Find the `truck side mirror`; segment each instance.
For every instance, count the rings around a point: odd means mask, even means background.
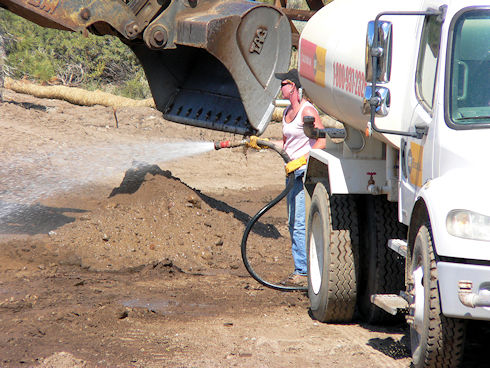
[[[365,74],[367,83],[373,80],[374,75],[377,83],[386,83],[390,81],[391,70],[392,46],[392,23],[388,21],[377,21],[377,28],[375,31],[375,21],[369,21],[366,38],[365,63],[366,67]],[[373,56],[377,56],[377,64],[375,74],[373,71]],[[374,45],[375,34],[379,35],[377,45]]]
[[[420,140],[427,132],[426,126],[416,127],[416,131],[398,131],[376,128],[375,119],[376,116],[385,116],[388,114],[390,105],[390,92],[388,88],[379,85],[390,81],[392,54],[392,23],[388,21],[380,21],[380,17],[388,15],[411,15],[418,16],[437,15],[441,22],[444,20],[448,6],[443,5],[438,10],[430,9],[426,11],[392,11],[382,12],[377,15],[374,21],[369,22],[366,36],[365,63],[366,68],[365,75],[365,79],[368,84],[365,90],[364,102],[362,109],[363,113],[369,113],[370,119],[366,126],[365,132],[367,136],[371,136],[373,130],[378,133],[383,134],[394,134],[404,136],[414,137]]]
[[[371,111],[371,106],[374,98],[376,109],[376,116],[381,117],[387,116],[389,112],[391,101],[391,96],[390,91],[387,87],[376,86],[376,90],[374,94],[372,85],[367,85],[365,89],[363,101],[363,105],[362,110],[363,114],[369,115]]]

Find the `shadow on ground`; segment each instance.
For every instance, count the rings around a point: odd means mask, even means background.
[[[25,102],[17,102],[12,100],[8,101],[4,100],[4,102],[11,104],[13,104],[21,107],[25,109],[33,109],[46,112],[49,108],[46,106],[33,103]]]
[[[462,368],[478,368],[488,366],[488,341],[490,341],[490,322],[484,321],[468,320],[467,325],[463,360],[460,366]],[[377,326],[367,325],[362,326],[372,331],[395,333],[399,330],[404,330],[404,335],[398,342],[391,337],[383,339],[379,338],[374,338],[369,340],[368,345],[388,356],[396,360],[406,358],[411,356],[410,338],[410,332],[407,326],[402,326],[385,327]]]
[[[410,357],[410,345],[409,338],[406,334],[401,340],[397,341],[390,337],[384,339],[378,338],[373,338],[369,340],[368,345],[372,347],[376,350],[396,360],[405,358]]]
[[[71,208],[60,208],[44,206],[39,204],[24,205],[5,202],[0,202],[0,209],[6,209],[8,213],[0,217],[0,234],[26,234],[30,235],[45,234],[68,223],[75,221],[75,218],[64,214],[65,213],[82,213],[86,210]]]
[[[114,188],[108,197],[112,197],[118,194],[132,194],[138,191],[144,181],[147,174],[150,174],[154,176],[158,175],[173,179],[180,180],[172,176],[171,172],[167,170],[163,170],[157,165],[153,165],[136,162],[133,162],[131,168],[127,170],[119,187]]]

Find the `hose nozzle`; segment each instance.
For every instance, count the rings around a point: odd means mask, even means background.
[[[243,146],[247,146],[259,150],[267,148],[270,148],[271,144],[268,139],[262,140],[255,136],[251,136],[243,139],[239,141],[229,141],[229,140],[214,142],[215,151],[224,148],[233,148]]]
[[[232,148],[242,146],[246,144],[248,140],[236,141],[224,140],[226,141],[218,141],[214,142],[214,146],[215,150],[218,150],[224,148]]]
[[[218,141],[214,142],[214,146],[215,150],[218,150],[224,148],[229,148],[230,145],[230,141],[226,140],[228,141]]]
[[[262,149],[269,148],[275,151],[280,154],[286,164],[287,163],[292,160],[283,149],[279,148],[272,143],[268,140],[263,140],[253,136],[252,137],[248,137],[240,141],[230,141],[228,140],[224,141],[220,141],[214,142],[214,147],[216,151],[223,148],[232,148],[242,146],[248,146],[259,150]]]

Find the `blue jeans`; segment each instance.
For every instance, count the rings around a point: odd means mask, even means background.
[[[305,216],[305,197],[303,183],[303,179],[305,168],[301,168],[295,171],[294,186],[287,196],[288,216],[289,231],[290,233],[292,244],[292,254],[295,268],[294,273],[303,275],[307,275],[307,266],[305,242]],[[286,183],[288,182],[289,178],[287,178]]]

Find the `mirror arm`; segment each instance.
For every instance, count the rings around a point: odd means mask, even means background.
[[[375,71],[377,70],[378,58],[382,56],[383,51],[379,46],[379,34],[377,31],[380,17],[387,15],[409,15],[424,16],[437,15],[441,23],[445,20],[447,9],[447,5],[443,5],[437,9],[431,9],[422,12],[412,11],[414,12],[406,11],[392,11],[380,13],[375,17],[373,46],[370,52],[372,59],[372,90],[374,95],[376,88],[376,78]],[[376,109],[379,104],[380,98],[376,96],[372,96],[369,101],[371,109],[370,114],[370,122],[368,122],[368,126],[366,131],[366,135],[371,135],[371,130],[383,134],[392,134],[413,137],[421,140],[428,132],[428,128],[422,129],[416,129],[416,132],[412,132],[396,131],[381,129],[376,126],[375,121]]]

